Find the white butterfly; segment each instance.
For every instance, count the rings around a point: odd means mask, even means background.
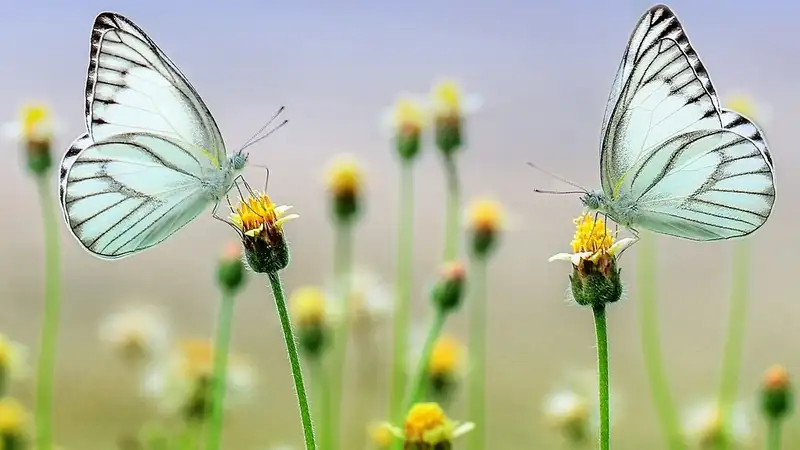
[[[240,150],[228,155],[219,128],[205,104],[177,67],[137,25],[121,15],[105,12],[96,17],[91,36],[90,59],[85,91],[86,99],[85,109],[87,132],[72,143],[62,160],[60,176],[60,198],[64,217],[72,233],[89,252],[103,259],[118,259],[143,251],[162,242],[214,203],[213,215],[247,162],[248,156]]]
[[[587,208],[608,215],[612,220],[636,233],[639,227],[663,234],[699,241],[720,240],[748,235],[765,223],[773,208],[775,197],[773,162],[761,131],[754,123],[737,112],[722,109],[706,70],[690,44],[682,26],[672,11],[664,5],[656,5],[648,10],[640,20],[629,41],[610,94],[603,123],[600,159],[602,190],[587,193],[581,198]]]

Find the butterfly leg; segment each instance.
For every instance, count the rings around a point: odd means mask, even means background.
[[[217,213],[217,211],[221,202],[217,201],[214,206],[212,210],[212,217],[230,226],[235,230],[241,235],[241,231],[235,224],[228,220],[224,218],[219,216]],[[227,203],[230,205],[230,202]]]

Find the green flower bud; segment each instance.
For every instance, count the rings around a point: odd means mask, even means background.
[[[461,304],[464,293],[465,285],[465,276],[466,274],[464,266],[459,262],[452,262],[445,266],[442,277],[433,288],[432,299],[435,306],[441,313],[449,313],[457,309]]]
[[[347,223],[351,222],[357,218],[360,212],[361,195],[363,188],[363,175],[360,167],[357,161],[353,157],[345,156],[340,158],[332,164],[329,170],[328,189],[332,197],[332,210],[334,218],[341,223]]]
[[[219,262],[217,271],[218,281],[223,291],[233,294],[239,290],[243,285],[245,277],[245,268],[242,259],[242,250],[239,243],[231,242],[226,248]]]
[[[791,411],[793,407],[793,394],[788,373],[784,367],[776,365],[767,370],[763,378],[761,393],[761,408],[764,415],[771,420],[779,420],[785,418]]]
[[[620,274],[621,270],[617,265],[616,257],[607,253],[601,253],[590,259],[581,259],[577,266],[573,266],[573,272],[570,278],[571,292],[576,303],[582,306],[600,306],[617,302],[621,297],[623,290]]]

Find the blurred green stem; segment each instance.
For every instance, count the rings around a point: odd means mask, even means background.
[[[396,292],[393,331],[393,359],[391,385],[389,417],[394,421],[400,420],[403,413],[401,408],[407,381],[407,361],[410,319],[411,289],[412,279],[413,229],[413,207],[414,201],[413,178],[413,163],[405,158],[401,164],[401,179],[397,258]]]
[[[351,305],[350,297],[353,247],[353,229],[352,222],[336,222],[336,234],[334,246],[334,280],[337,300],[342,310],[342,316],[334,341],[332,365],[333,375],[331,392],[332,396],[331,403],[334,409],[334,413],[331,417],[333,424],[333,433],[331,445],[331,449],[338,449],[341,444],[341,433],[343,409],[342,401],[344,388],[344,376],[349,338]]]
[[[456,259],[459,253],[460,234],[460,186],[456,162],[454,157],[451,155],[445,157],[444,162],[447,187],[446,221],[445,230],[445,245],[443,259],[445,263]]]
[[[59,325],[60,295],[60,254],[56,210],[49,181],[49,176],[39,176],[37,179],[44,229],[45,265],[45,301],[37,367],[35,415],[37,449],[42,450],[52,450],[52,401],[55,354]]]
[[[213,349],[214,361],[212,384],[213,391],[211,416],[206,439],[206,450],[218,450],[221,444],[221,440],[224,406],[224,402],[227,380],[227,362],[235,303],[233,295],[227,292],[223,292],[220,303],[216,327],[216,337]]]
[[[766,450],[780,450],[781,446],[781,438],[782,424],[781,420],[777,419],[770,419],[767,424],[768,428],[767,433],[767,441]]]
[[[475,428],[468,436],[468,450],[484,450],[486,446],[486,440],[485,433],[486,429],[485,412],[486,386],[487,313],[487,262],[485,257],[477,256],[472,259],[471,281],[472,299],[469,304],[469,343],[471,368],[468,378],[468,411],[467,416],[475,424]]]
[[[332,448],[333,428],[333,419],[330,408],[331,404],[330,399],[330,387],[328,383],[328,376],[326,372],[324,363],[319,356],[310,358],[311,366],[311,376],[314,386],[316,401],[316,405],[317,423],[320,430],[319,441],[319,448],[323,450]]]
[[[657,306],[656,257],[655,236],[644,234],[638,244],[638,285],[640,300],[640,321],[643,356],[646,370],[649,381],[652,399],[656,408],[662,430],[666,438],[669,450],[677,450],[685,448],[676,410],[672,400],[668,381],[666,376],[661,349]]]
[[[279,273],[271,271],[268,275],[273,294],[290,363],[304,434],[305,450],[316,450],[317,448],[308,397],[305,386],[295,338],[292,328],[287,307],[284,291]]]
[[[606,310],[604,305],[599,305],[593,307],[596,334],[597,348],[598,393],[599,397],[600,428],[599,445],[600,450],[610,450],[610,414],[609,373],[609,363],[608,338],[606,316]]]
[[[741,368],[747,315],[749,282],[750,240],[743,239],[735,242],[733,253],[732,283],[727,337],[724,350],[719,391],[720,422],[725,430],[729,429],[731,411],[738,387],[739,372]],[[722,448],[730,448],[730,444],[726,442]]]
[[[403,411],[407,412],[414,404],[423,400],[426,394],[428,385],[427,381],[429,363],[434,346],[442,331],[447,317],[447,313],[437,312],[429,329],[420,358],[417,364],[415,373],[409,387],[409,394],[404,405]]]

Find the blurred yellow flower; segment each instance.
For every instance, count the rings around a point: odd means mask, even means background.
[[[736,404],[731,410],[727,427],[722,424],[720,407],[716,401],[710,401],[698,405],[688,410],[684,417],[684,431],[693,445],[704,450],[713,450],[724,444],[734,449],[745,447],[751,443],[753,438],[753,431],[750,417],[743,403]]]
[[[388,449],[396,437],[392,431],[391,427],[384,423],[374,423],[368,429],[371,442],[374,448],[383,450],[384,449]]]
[[[464,350],[464,346],[458,339],[451,335],[446,334],[442,334],[436,341],[432,349],[428,367],[430,377],[440,377],[444,378],[451,377],[457,374],[463,366]]]
[[[28,418],[28,414],[22,404],[10,397],[0,399],[0,436],[17,436],[24,433]]]
[[[292,310],[292,314],[296,328],[315,327],[322,326],[326,321],[326,298],[324,292],[319,288],[315,286],[304,286],[294,290],[290,298],[289,304]]]
[[[99,330],[100,339],[105,343],[126,362],[137,364],[162,356],[168,348],[170,340],[170,331],[168,322],[162,310],[150,305],[132,305],[107,317],[101,324]]]
[[[0,391],[4,390],[3,379],[17,380],[26,377],[28,373],[27,361],[27,349],[21,344],[11,341],[4,335],[0,333]]]
[[[481,198],[473,202],[470,208],[468,216],[468,221],[470,228],[477,232],[489,234],[497,233],[502,227],[504,218],[503,211],[499,203],[489,198]]]
[[[449,448],[453,440],[468,432],[474,428],[474,424],[470,423],[460,424],[449,419],[445,414],[442,408],[436,403],[418,403],[412,406],[405,419],[402,430],[387,424],[394,435],[402,439],[407,447],[423,450],[433,450],[445,446],[440,448]]]
[[[234,224],[241,230],[244,235],[252,237],[262,237],[268,241],[272,241],[275,234],[281,234],[282,230],[282,226],[286,221],[300,217],[296,214],[284,215],[292,206],[283,205],[277,206],[273,203],[269,196],[265,193],[254,192],[252,196],[242,200],[230,217]]]
[[[726,108],[737,112],[753,120],[758,119],[755,103],[751,98],[745,95],[740,94],[731,97],[727,103]]]
[[[21,130],[23,139],[30,142],[44,141],[52,139],[52,115],[49,108],[43,104],[32,103],[24,105],[21,111]]]
[[[768,368],[763,377],[762,383],[764,388],[776,390],[779,389],[786,389],[790,387],[790,378],[789,373],[785,367],[781,365],[775,365]]]
[[[401,97],[394,106],[392,118],[392,124],[396,134],[406,136],[418,136],[426,124],[427,116],[424,104],[418,99],[410,97]]]
[[[333,196],[339,198],[356,196],[361,193],[364,175],[358,159],[351,155],[340,155],[332,161],[327,171],[328,179],[328,189]]]
[[[451,79],[444,79],[434,84],[431,95],[433,106],[433,113],[437,120],[446,120],[459,119],[468,114],[473,112],[479,108],[480,104],[480,100],[478,96],[465,94],[461,86],[455,81]]]

